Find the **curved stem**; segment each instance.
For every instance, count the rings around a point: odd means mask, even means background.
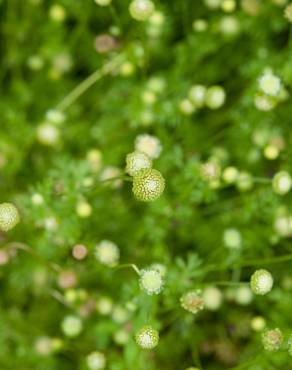
[[[140,277],[140,271],[138,267],[134,264],[121,264],[113,267],[118,269],[123,268],[133,268],[133,269]]]

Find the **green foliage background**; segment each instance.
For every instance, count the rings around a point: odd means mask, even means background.
[[[127,0],[113,0],[112,7],[100,7],[92,0],[59,0],[67,13],[64,22],[55,22],[49,14],[53,1],[1,0],[0,5],[1,45],[0,153],[2,165],[0,173],[1,202],[11,201],[20,208],[21,222],[12,232],[0,234],[2,249],[20,242],[30,247],[34,254],[18,250],[0,270],[0,367],[4,370],[17,369],[25,370],[86,369],[85,357],[95,349],[106,353],[108,370],[184,369],[190,365],[209,370],[233,368],[256,370],[291,369],[291,359],[286,350],[270,354],[263,351],[259,335],[250,328],[250,318],[260,315],[266,319],[268,327],[279,327],[287,336],[291,330],[291,239],[278,237],[273,226],[278,207],[291,208],[291,194],[282,197],[274,193],[270,183],[256,182],[251,190],[243,192],[232,186],[213,189],[201,178],[200,165],[223,150],[221,166],[233,165],[257,178],[270,178],[280,170],[291,171],[291,97],[270,112],[256,110],[253,101],[259,76],[266,67],[272,67],[289,92],[292,85],[291,27],[283,15],[283,7],[277,6],[270,0],[260,1],[258,14],[253,16],[244,11],[239,2],[233,16],[239,21],[239,32],[230,36],[220,32],[220,22],[225,15],[221,9],[211,10],[201,1],[155,1],[156,7],[165,14],[165,22],[158,37],[149,36],[147,23],[135,21],[129,14]],[[147,204],[134,200],[129,181],[117,189],[100,182],[99,173],[92,172],[85,155],[91,149],[101,149],[103,166],[116,166],[124,170],[126,154],[133,151],[136,135],[147,132],[158,137],[164,149],[154,165],[166,178],[166,189],[160,200]],[[204,311],[194,316],[180,308],[179,298],[186,290],[226,282],[248,281],[255,268],[268,268],[275,280],[275,287],[268,296],[256,298],[247,306],[242,306],[227,298],[217,312]],[[122,76],[117,69],[103,78],[66,109],[66,120],[60,127],[61,139],[55,147],[44,146],[37,140],[36,131],[49,109],[54,109],[71,90],[95,70],[119,55],[136,66],[132,76]],[[94,259],[94,247],[101,239],[110,239],[120,247],[121,263],[133,263],[142,268],[156,262],[167,266],[165,288],[159,296],[149,297],[140,290],[137,277],[132,269],[113,269],[101,265]],[[85,328],[75,340],[66,338],[60,328],[63,317],[73,313],[78,315],[88,300],[96,300],[101,295],[112,297],[115,306],[126,308],[128,317],[126,323],[121,324],[94,311],[82,319]],[[179,111],[179,102],[185,98],[191,85],[221,85],[227,93],[226,103],[218,110],[202,109],[188,117]],[[78,279],[77,289],[83,289],[87,297],[68,306],[53,296],[64,297],[65,292],[58,284],[58,274],[50,267],[53,262],[63,269],[74,271]],[[278,158],[272,162],[264,157],[262,148],[255,145],[253,138],[258,129],[282,137],[286,145]],[[140,350],[133,338],[135,331],[146,323],[150,323],[160,330],[160,345],[151,352]],[[152,76],[164,78],[167,86],[150,108],[141,98]],[[94,47],[94,38],[101,33],[117,33],[118,48],[106,54],[97,53]],[[62,338],[63,348],[47,356],[38,355],[34,345],[38,337]],[[240,252],[231,252],[223,245],[222,236],[226,228],[237,228],[242,234],[243,246]],[[64,74],[54,67],[54,60],[59,54],[71,57],[72,68]],[[76,214],[76,203],[85,198],[94,209],[90,217],[83,219]],[[89,256],[79,263],[72,256],[72,247],[80,242],[89,248]],[[121,326],[130,331],[130,339],[126,345],[118,346],[112,337]],[[192,22],[200,17],[206,19],[210,27],[203,33],[193,31]],[[36,55],[44,65],[38,70],[31,69],[28,60]],[[45,203],[38,207],[32,204],[31,195],[37,192],[44,197]],[[44,220],[54,217],[58,228],[50,231],[44,227]],[[145,110],[153,112],[153,122],[146,126],[141,117]],[[94,178],[94,185],[89,188],[82,184],[86,177]],[[137,308],[133,311],[129,309],[129,302]],[[229,290],[222,285],[222,292]]]

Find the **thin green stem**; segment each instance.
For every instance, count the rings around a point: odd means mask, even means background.
[[[140,277],[140,271],[138,267],[134,264],[121,264],[113,267],[119,269],[124,268],[132,268]]]
[[[57,106],[56,108],[61,111],[64,111],[71,105],[93,85],[104,76],[110,73],[116,69],[119,65],[123,59],[121,55],[118,55],[117,57],[107,63],[102,67],[98,69],[90,75],[78,85],[67,95],[63,99]]]

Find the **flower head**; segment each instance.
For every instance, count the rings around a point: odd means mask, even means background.
[[[240,249],[242,241],[240,232],[237,229],[231,228],[224,230],[223,238],[224,244],[227,248],[232,249]]]
[[[206,92],[205,101],[206,105],[211,109],[217,109],[221,107],[224,103],[226,98],[226,94],[224,89],[220,86],[213,86],[209,88],[208,88]]]
[[[285,8],[284,12],[284,16],[288,19],[288,21],[292,23],[292,3],[288,4]]]
[[[204,290],[202,296],[203,296],[204,306],[207,310],[215,311],[219,309],[221,305],[223,300],[223,296],[221,292],[217,287],[213,286],[210,286],[205,289]]]
[[[103,6],[107,6],[111,4],[112,0],[93,0],[95,1],[97,5]]]
[[[147,294],[151,295],[160,293],[163,287],[163,279],[161,274],[157,269],[153,268],[149,269],[145,269],[141,271],[140,280],[140,287],[144,290],[145,290]]]
[[[103,240],[95,246],[95,256],[97,260],[101,263],[105,265],[112,266],[116,265],[119,261],[120,253],[119,249],[116,244],[108,240]]]
[[[150,158],[144,153],[136,151],[135,152],[128,154],[126,158],[126,172],[130,174],[128,175],[134,176],[139,171],[142,169],[152,168],[152,162]]]
[[[13,204],[9,203],[4,203],[0,204],[0,229],[6,232],[15,227],[16,225],[20,220],[20,218],[19,213],[17,209]]]
[[[195,291],[190,291],[184,294],[183,295],[180,299],[181,306],[186,310],[194,314],[198,313],[198,312],[204,308],[204,301],[199,290],[193,290]]]
[[[264,295],[268,293],[272,289],[273,285],[273,278],[270,272],[266,270],[262,269],[260,269],[255,271],[251,277],[250,283],[251,289],[255,294],[260,295]]]
[[[195,106],[195,107],[199,108],[203,106],[205,102],[206,91],[207,91],[206,87],[202,85],[193,85],[189,91],[189,98],[191,101]]]
[[[86,362],[89,369],[92,370],[97,370],[104,369],[106,364],[106,359],[104,354],[100,352],[96,351],[91,353],[86,357]]]
[[[80,333],[81,332],[83,327],[81,319],[79,317],[71,315],[65,317],[61,324],[62,330],[67,337],[77,337]]]
[[[151,349],[157,346],[159,341],[159,332],[153,328],[149,325],[145,325],[136,333],[135,338],[138,345],[144,349]]]
[[[135,20],[140,21],[144,21],[148,20],[153,13],[155,9],[154,3],[150,0],[134,0],[130,3],[129,10],[130,14]]]
[[[281,330],[277,328],[274,329],[265,331],[262,335],[262,342],[265,350],[270,351],[275,351],[279,350],[283,341],[283,336]]]
[[[273,179],[272,184],[274,191],[278,194],[283,195],[289,192],[292,187],[292,179],[289,173],[285,171],[281,171],[277,173],[276,173]]]
[[[44,145],[52,146],[56,144],[58,142],[60,135],[59,129],[53,124],[49,123],[43,123],[38,126],[37,131],[37,137],[39,142]]]
[[[258,80],[259,88],[262,92],[270,96],[277,96],[279,93],[281,89],[281,81],[279,77],[275,75],[270,71],[266,71],[260,76]]]
[[[138,135],[135,141],[135,149],[140,152],[145,153],[150,159],[154,159],[158,158],[161,152],[162,148],[161,144],[158,138],[154,136],[147,134],[140,134],[142,135]]]
[[[153,201],[160,197],[164,190],[165,186],[165,181],[163,177],[160,172],[154,169],[143,169],[138,172],[133,178],[133,187],[132,189],[135,196],[138,200],[147,202],[148,201]]]

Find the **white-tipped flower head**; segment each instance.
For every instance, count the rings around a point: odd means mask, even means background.
[[[259,93],[255,95],[254,102],[255,106],[258,110],[266,112],[270,111],[275,107],[277,103],[275,99],[271,96],[268,96],[262,93]]]
[[[272,186],[273,186],[273,190],[278,194],[283,195],[287,193],[291,190],[292,184],[292,179],[289,173],[285,171],[280,171],[273,177]]]
[[[130,3],[129,10],[130,14],[135,20],[140,21],[144,21],[148,20],[153,13],[155,9],[154,3],[150,0],[134,0]]]
[[[157,346],[159,341],[159,332],[153,328],[149,325],[145,325],[137,332],[135,336],[136,342],[138,345],[144,349],[151,349]]]
[[[133,186],[132,190],[134,195],[138,200],[146,202],[155,200],[159,198],[163,192],[165,187],[165,181],[163,177],[160,172],[154,169],[145,169],[139,171],[133,178]]]
[[[143,169],[151,168],[152,166],[152,162],[150,158],[144,153],[136,151],[132,153],[131,153],[126,156],[126,171],[129,175],[134,176],[139,171]]]
[[[192,103],[198,108],[202,107],[205,103],[206,92],[207,90],[205,86],[201,85],[195,85],[191,87],[189,91],[189,98]]]
[[[43,123],[38,126],[37,131],[37,138],[40,143],[44,145],[51,146],[56,145],[59,140],[60,134],[59,130],[54,124],[48,123]]]
[[[226,98],[226,94],[224,89],[220,86],[213,86],[209,88],[208,88],[206,92],[205,100],[206,106],[210,108],[211,109],[217,109],[221,107],[224,103]]]
[[[81,319],[79,317],[70,315],[70,316],[65,317],[61,324],[62,330],[67,337],[71,337],[72,338],[76,337],[81,333],[83,326]]]
[[[277,96],[280,92],[281,88],[281,81],[279,77],[275,75],[270,71],[266,71],[260,76],[258,80],[259,88],[262,92],[268,95],[273,97]]]
[[[245,285],[242,285],[235,289],[234,296],[235,301],[240,305],[244,305],[243,306],[250,304],[253,299],[253,294],[249,286]]]
[[[211,160],[207,162],[202,164],[201,167],[201,175],[204,180],[209,181],[215,181],[219,179],[221,172],[221,168],[217,161]]]
[[[260,295],[264,295],[271,291],[271,290],[273,286],[273,278],[270,272],[266,270],[262,269],[260,269],[255,271],[251,277],[250,283],[251,289],[252,290],[254,294]]]
[[[115,266],[118,262],[119,261],[120,253],[119,249],[116,244],[108,240],[103,240],[95,246],[95,256],[97,260],[101,263],[105,265],[111,266]]]
[[[86,362],[89,369],[92,370],[97,370],[104,369],[106,365],[106,359],[104,354],[100,352],[96,351],[91,353],[86,357]]]
[[[149,295],[159,294],[161,291],[163,287],[164,282],[160,272],[153,268],[145,269],[141,270],[140,275],[140,287]]]
[[[192,115],[195,111],[195,107],[193,103],[188,99],[183,99],[179,104],[179,108],[182,114],[183,113],[185,115]]]
[[[274,329],[265,331],[262,335],[262,343],[264,347],[265,350],[270,351],[275,351],[279,350],[282,344],[283,340],[283,336],[281,330],[277,328]]]
[[[223,239],[223,241],[225,246],[230,249],[240,249],[241,247],[242,239],[241,241],[241,236],[240,232],[237,229],[231,228],[224,230]]]
[[[19,213],[17,209],[13,204],[9,203],[4,203],[0,204],[0,229],[6,232],[15,227],[16,225],[20,220],[20,218]]]
[[[182,295],[180,299],[181,306],[186,310],[194,314],[196,314],[201,310],[204,308],[204,301],[199,290],[194,290],[196,291],[190,291]]]
[[[288,19],[288,21],[292,23],[292,3],[288,4],[285,8],[284,12],[284,16]]]
[[[220,290],[216,287],[211,286],[204,289],[203,294],[204,307],[208,310],[214,311],[218,310],[221,305],[223,300],[223,296]]]
[[[158,158],[161,152],[162,148],[161,144],[158,138],[154,136],[147,134],[140,134],[142,135],[138,135],[135,141],[135,149],[140,152],[145,153],[150,159],[154,159]]]

